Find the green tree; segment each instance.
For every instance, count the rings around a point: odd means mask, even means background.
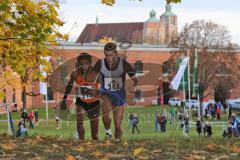
[[[26,98],[27,92],[26,87],[32,83],[32,80],[43,80],[39,68],[40,64],[44,65],[45,71],[50,70],[50,64],[45,60],[41,59],[41,57],[50,56],[52,53],[49,46],[51,45],[55,45],[57,39],[64,39],[68,37],[62,34],[56,29],[64,24],[59,18],[57,9],[59,8],[59,4],[57,0],[35,2],[31,0],[1,0],[0,5],[0,61],[2,73],[3,76],[7,72],[12,71],[17,73],[21,82],[23,95],[23,107],[26,108]],[[10,71],[5,69],[10,66]]]

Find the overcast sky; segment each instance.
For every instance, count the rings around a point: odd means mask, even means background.
[[[157,19],[165,10],[165,0],[144,0],[141,2],[130,0],[117,0],[116,4],[112,7],[106,6],[100,3],[100,0],[61,0],[62,2],[60,12],[61,18],[64,20],[65,24],[61,29],[61,33],[66,33],[70,32],[70,41],[75,41],[80,34],[84,28],[87,23],[96,23],[96,18],[98,15],[99,23],[108,23],[131,22],[142,22],[146,21],[149,17],[149,13],[153,8],[157,13]],[[179,32],[185,23],[190,23],[194,20],[202,19],[206,20],[210,20],[223,25],[227,27],[230,32],[232,36],[233,42],[240,44],[240,0],[182,0],[182,3],[172,5],[172,10],[178,17],[178,25]],[[73,28],[72,27],[76,21],[77,25]]]

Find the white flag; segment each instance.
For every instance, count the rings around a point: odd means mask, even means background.
[[[40,81],[40,85],[39,83],[40,87],[39,85],[40,89],[40,94],[47,95],[47,84],[44,82]]]
[[[40,81],[39,85],[40,93],[40,94],[47,95],[47,83]],[[47,77],[47,73],[43,71],[43,65],[40,65],[40,69],[42,76]],[[45,60],[49,61],[51,57],[49,56],[45,57],[42,57],[42,59],[47,59]]]
[[[183,76],[189,60],[189,57],[185,57],[182,62],[176,75],[172,81],[169,87],[170,88],[174,90],[178,90],[179,86]]]

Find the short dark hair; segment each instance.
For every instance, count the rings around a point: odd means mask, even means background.
[[[92,63],[92,56],[89,54],[85,52],[81,53],[77,58],[77,63],[80,63],[81,60],[85,59],[89,61],[89,63]]]
[[[111,43],[107,43],[104,47],[104,51],[116,51],[117,47],[118,46],[114,43],[110,42]]]

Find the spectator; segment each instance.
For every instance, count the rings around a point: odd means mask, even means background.
[[[205,109],[205,116],[206,120],[208,117],[208,113],[209,111],[207,106]]]
[[[187,137],[189,132],[189,117],[186,113],[186,115],[183,120],[184,121],[184,125],[183,129],[184,133],[184,136]]]
[[[17,133],[16,136],[18,137],[22,137],[27,135],[27,133],[28,135],[27,130],[24,125],[24,122],[25,121],[21,120],[18,125]]]
[[[34,127],[33,123],[34,117],[34,112],[33,109],[30,113],[29,111],[28,118],[30,124],[29,128],[30,126],[30,129],[33,129]]]
[[[212,120],[213,119],[215,119],[215,115],[216,109],[215,111],[215,106],[216,105],[212,104],[210,110]]]
[[[217,103],[217,108],[218,106],[221,111],[222,109],[222,105],[220,101]]]
[[[166,125],[167,121],[166,116],[162,115],[159,119],[160,126],[161,130],[161,132],[166,132]]]
[[[219,105],[216,110],[217,116],[217,120],[221,120],[220,113],[221,111]]]
[[[133,114],[131,113],[130,112],[129,120],[129,124],[128,128],[130,128],[132,125]]]
[[[213,136],[212,135],[212,128],[210,123],[208,122],[206,122],[205,129],[208,136],[209,137]]]
[[[182,113],[180,110],[176,113],[178,114],[178,118],[179,122],[182,122],[183,118]]]
[[[26,109],[25,108],[22,112],[21,117],[23,120],[24,126],[26,126],[26,121],[28,118],[28,114]]]
[[[228,126],[227,131],[229,139],[231,136],[232,138],[232,121],[231,117],[228,121]]]
[[[225,138],[228,137],[228,131],[225,129],[223,132],[222,136]]]
[[[131,120],[132,124],[132,133],[133,135],[136,128],[137,131],[139,135],[140,133],[140,132],[137,126],[138,122],[139,122],[139,118],[138,118],[137,114],[133,114],[132,121]]]
[[[155,113],[155,130],[156,132],[160,132],[159,119],[159,113]]]
[[[202,123],[199,117],[196,123],[196,128],[197,132],[199,135],[200,137],[202,133]]]
[[[171,124],[175,124],[176,112],[176,108],[174,107],[172,107],[170,111],[170,115],[171,121],[170,122]]]
[[[224,114],[226,111],[227,107],[226,102],[223,102],[223,106]]]
[[[37,127],[38,125],[39,113],[37,109],[36,109],[34,113],[35,121]]]
[[[56,128],[58,131],[61,127],[61,120],[59,116],[57,114],[55,117],[57,127]]]

